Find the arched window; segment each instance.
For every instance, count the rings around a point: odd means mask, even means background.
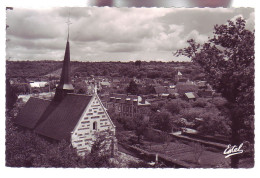
[[[93,130],[97,130],[97,122],[95,122],[97,121],[93,122]]]

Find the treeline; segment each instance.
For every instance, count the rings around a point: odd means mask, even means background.
[[[158,78],[174,78],[178,71],[182,72],[184,76],[192,80],[203,79],[204,76],[202,72],[199,67],[190,62],[167,62],[169,63],[152,61],[150,62],[141,61],[135,62],[87,62],[71,61],[71,72],[72,76],[77,75],[83,77],[87,77],[93,75],[97,76],[118,77],[126,77],[149,78],[153,79]],[[18,77],[26,78],[27,77],[40,77],[44,75],[49,74],[61,68],[62,66],[62,61],[6,61],[6,74],[7,78]]]
[[[45,75],[62,67],[62,62],[60,61],[7,61],[6,64],[6,77],[9,78],[15,78],[19,77],[23,78],[30,77],[39,77],[43,75]]]

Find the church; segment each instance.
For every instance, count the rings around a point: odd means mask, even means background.
[[[69,34],[68,34],[60,82],[56,89],[54,97],[52,100],[48,100],[32,97],[30,98],[14,120],[15,123],[31,130],[40,135],[59,141],[64,140],[69,141],[74,149],[75,147],[79,155],[84,155],[90,151],[96,137],[97,133],[101,133],[103,131],[108,131],[112,133],[113,140],[111,144],[113,152],[116,151],[115,127],[100,99],[96,92],[92,95],[86,95],[74,94],[74,88],[71,82],[70,73],[70,53]]]

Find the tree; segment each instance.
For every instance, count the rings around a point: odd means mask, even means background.
[[[127,88],[127,93],[134,94],[132,95],[137,95],[139,91],[138,92],[138,87],[134,80],[131,80],[128,87]]]
[[[138,143],[140,143],[140,138],[144,133],[146,129],[148,126],[148,120],[146,120],[145,116],[141,115],[139,115],[133,118],[134,125],[134,129],[138,139]]]
[[[12,86],[11,88],[10,82],[8,78],[6,78],[6,109],[9,110],[13,109],[13,107],[18,97],[17,96],[13,88]]]
[[[172,120],[171,115],[170,113],[166,111],[161,111],[163,112],[159,112],[155,114],[152,118],[152,122],[153,122],[155,128],[165,132],[171,132],[172,130]]]
[[[142,62],[140,60],[136,60],[138,61],[135,61],[135,66],[138,66],[140,68]]]
[[[200,66],[206,75],[207,80],[213,87],[218,92],[227,99],[230,112],[231,128],[232,128],[231,143],[233,145],[238,145],[243,141],[240,136],[240,132],[248,132],[246,139],[253,144],[252,136],[254,135],[252,127],[246,127],[246,122],[253,123],[254,109],[254,32],[250,31],[245,28],[246,23],[245,20],[240,17],[233,21],[229,20],[227,24],[214,26],[214,36],[202,45],[197,43],[192,39],[188,40],[189,47],[177,51],[175,55],[184,55],[191,58],[193,62]],[[231,167],[236,168],[238,167],[239,159],[238,155],[231,156]],[[247,125],[253,125],[252,123]]]

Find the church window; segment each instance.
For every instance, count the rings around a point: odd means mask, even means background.
[[[83,121],[80,123],[85,124],[91,122],[89,121]]]
[[[97,130],[97,122],[93,122],[93,130]]]
[[[92,117],[90,118],[92,119],[99,118],[99,116],[94,116]]]

